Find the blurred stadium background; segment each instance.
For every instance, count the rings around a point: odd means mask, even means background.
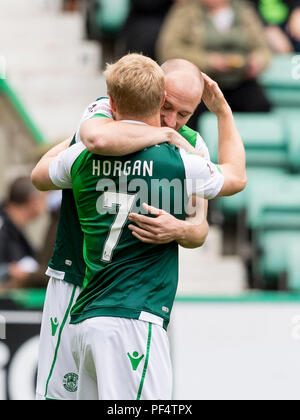
[[[269,114],[236,114],[236,120],[246,146],[249,183],[245,191],[235,197],[216,200],[210,204],[210,232],[206,245],[198,250],[180,250],[180,283],[170,333],[174,367],[174,399],[300,399],[300,135],[300,57],[295,54],[274,55],[271,66],[259,79],[274,107]],[[9,183],[19,175],[28,175],[39,156],[53,143],[65,139],[74,133],[84,108],[95,98],[105,94],[105,82],[101,72],[104,63],[116,55],[115,39],[128,14],[129,2],[125,0],[102,0],[91,2],[94,11],[76,1],[48,0],[0,0],[0,197],[5,197]],[[29,289],[3,290],[0,295],[0,399],[33,399],[39,328],[45,289]],[[213,115],[205,114],[199,122],[199,131],[209,147],[213,162],[217,160],[217,121]],[[42,248],[50,216],[46,214],[26,229],[26,234],[36,249]],[[87,22],[89,27],[89,40],[86,34]]]

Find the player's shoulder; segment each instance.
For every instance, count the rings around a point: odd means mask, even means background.
[[[113,119],[113,117],[109,98],[106,96],[102,96],[104,97],[100,97],[88,105],[84,111],[84,112],[81,118],[78,128],[76,132],[76,142],[81,142],[80,134],[80,130],[83,123],[94,118],[99,117],[104,118]]]
[[[181,130],[179,132],[197,151],[201,152],[206,159],[210,160],[210,154],[206,144],[200,133],[195,130],[194,130],[187,126],[183,126]]]
[[[75,162],[77,161],[79,157],[88,154],[89,152],[84,144],[80,142],[79,142],[72,145],[65,151],[63,153],[62,157],[65,167],[71,169]]]
[[[80,173],[84,173],[86,169],[87,166],[91,160],[94,155],[81,143],[77,143],[77,147],[73,146],[73,150],[71,151],[70,152],[68,158],[67,157],[66,163],[69,169],[72,178],[76,175]]]
[[[112,118],[112,112],[109,98],[106,96],[102,97],[100,97],[93,102],[88,106],[86,111],[87,117],[88,118],[92,118],[98,116],[103,117]]]
[[[180,133],[183,132],[193,135],[197,135],[198,133],[197,131],[193,129],[186,125],[184,125],[179,131]]]
[[[190,142],[190,144],[194,147],[196,147],[197,139],[200,134],[196,131],[192,129],[186,125],[185,125],[179,130],[179,134],[181,134],[186,140]]]

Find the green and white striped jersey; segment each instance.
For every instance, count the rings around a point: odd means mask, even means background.
[[[188,197],[196,192],[208,199],[216,197],[223,186],[224,178],[215,165],[205,159],[165,144],[149,148],[129,156],[119,157],[103,157],[94,155],[87,151],[82,143],[78,143],[61,154],[51,165],[50,174],[53,183],[61,188],[73,188],[79,219],[84,235],[84,259],[87,267],[82,291],[72,311],[72,323],[77,323],[89,318],[101,316],[113,316],[146,320],[167,327],[177,288],[178,278],[178,245],[174,242],[166,245],[144,244],[134,237],[128,227],[129,222],[128,217],[129,212],[141,212],[141,203],[145,202],[165,210],[182,220],[185,216]]]
[[[62,201],[56,241],[53,254],[47,271],[47,275],[81,287],[82,286],[86,267],[83,257],[83,235],[78,218],[77,211],[72,190],[63,190],[63,196]],[[80,135],[80,129],[83,122],[89,119],[98,117],[113,118],[108,97],[102,97],[91,103],[84,112],[72,143],[81,142]],[[197,150],[202,152],[206,159],[210,160],[209,152],[205,143],[199,134],[185,125],[179,132]]]

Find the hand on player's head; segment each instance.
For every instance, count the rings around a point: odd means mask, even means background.
[[[203,100],[207,108],[213,113],[217,115],[225,110],[229,108],[229,106],[218,84],[206,74],[202,73],[204,79],[205,85],[203,96]]]

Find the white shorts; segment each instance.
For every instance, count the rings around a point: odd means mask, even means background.
[[[73,329],[70,328],[70,312],[81,290],[80,288],[61,280],[51,278],[48,284],[43,313],[40,338],[39,355],[36,397],[39,400],[51,399],[58,400],[76,400],[78,373],[76,365],[72,356],[71,345]]]
[[[161,326],[138,320],[109,317],[96,317],[75,325],[71,325],[74,331],[72,345],[72,351],[78,367],[79,375],[77,398],[81,400],[170,400],[172,396],[172,369],[171,365],[169,343],[166,331]]]

